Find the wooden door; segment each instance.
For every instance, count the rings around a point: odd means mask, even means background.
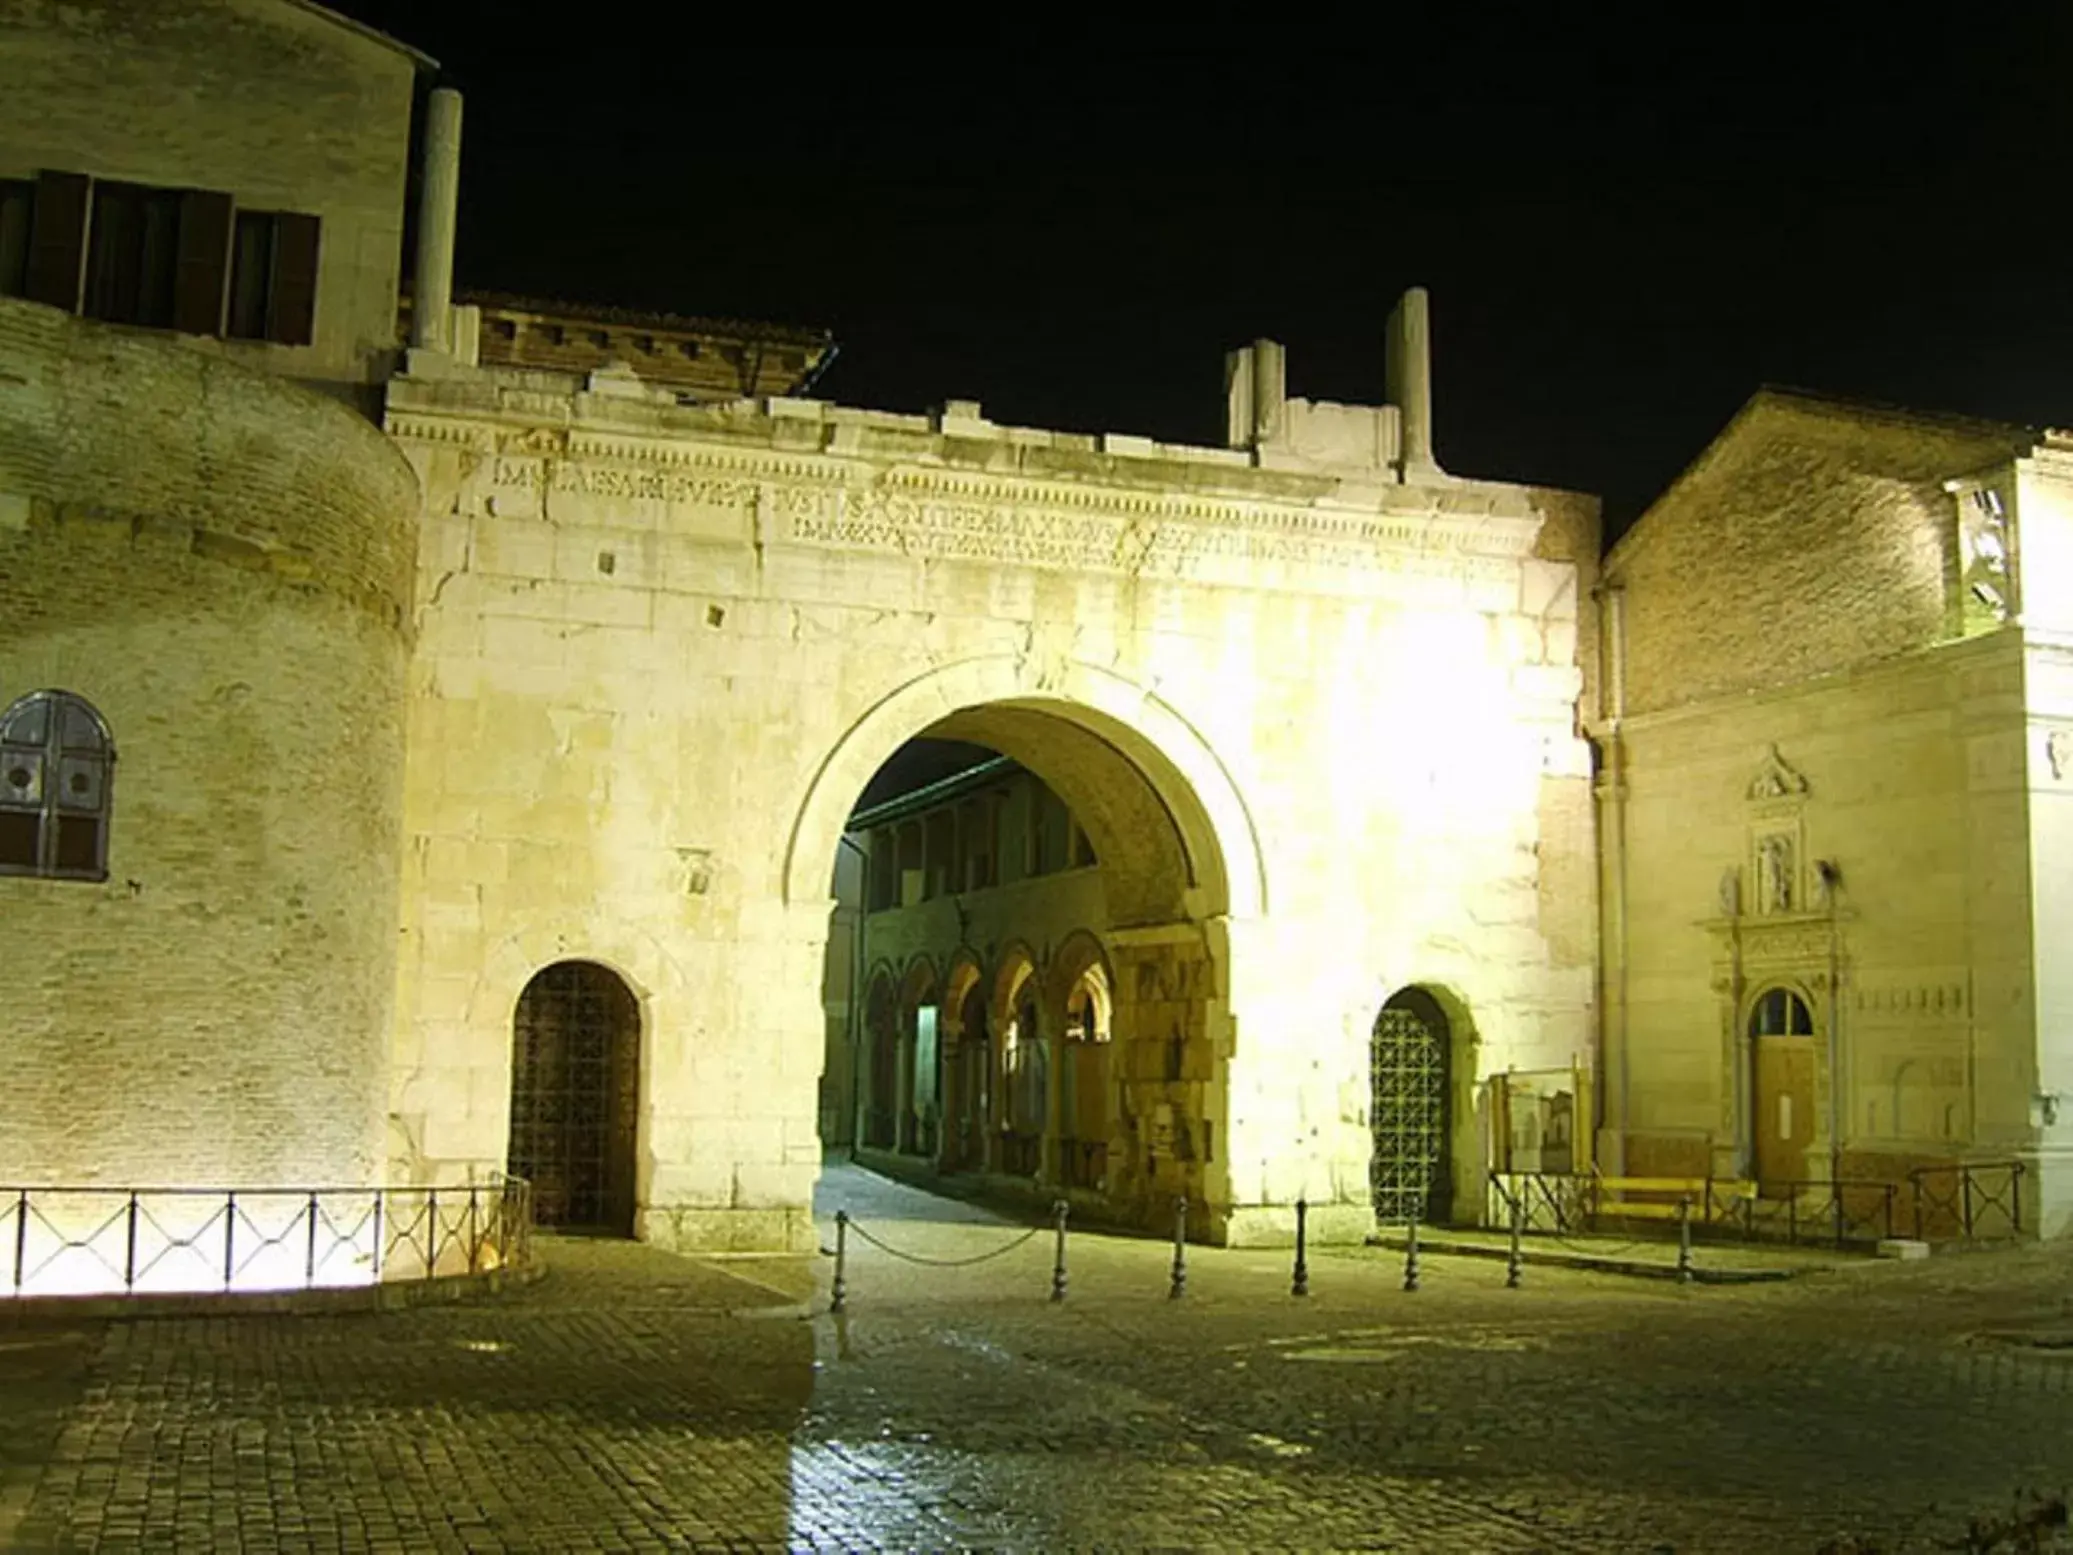
[[[1806,1177],[1806,1152],[1815,1135],[1815,1048],[1811,1037],[1788,1035],[1759,1035],[1755,1040],[1755,1175],[1765,1188]]]

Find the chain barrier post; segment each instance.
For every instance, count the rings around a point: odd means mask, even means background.
[[[838,1209],[835,1217],[836,1233],[835,1264],[831,1292],[830,1312],[839,1314],[846,1310],[846,1283],[845,1276],[847,1231],[850,1219],[845,1209]]]
[[[1692,1283],[1694,1276],[1691,1231],[1691,1200],[1688,1194],[1679,1200],[1679,1239],[1677,1269],[1677,1279],[1679,1283]]]
[[[1306,1297],[1309,1293],[1309,1286],[1306,1253],[1306,1236],[1307,1202],[1300,1196],[1296,1203],[1295,1244],[1295,1256],[1291,1292],[1293,1297]]]
[[[1056,1248],[1050,1296],[1052,1303],[1061,1302],[1066,1298],[1068,1282],[1066,1255],[1067,1229],[1069,1213],[1069,1204],[1064,1198],[1055,1201],[1054,1208],[1056,1227]]]
[[[16,1211],[13,1286],[18,1295],[23,1284],[28,1225],[29,1205],[28,1193],[25,1188],[18,1191]]]
[[[1168,1299],[1178,1299],[1183,1296],[1186,1283],[1185,1250],[1187,1199],[1183,1194],[1176,1201],[1176,1215],[1174,1233],[1174,1249]]]
[[[1510,1220],[1506,1283],[1508,1290],[1521,1288],[1523,1263],[1522,1252],[1523,1207],[1521,1198],[1515,1195],[1510,1198]]]
[[[1415,1213],[1407,1220],[1407,1246],[1403,1282],[1403,1289],[1407,1292],[1417,1292],[1420,1286],[1418,1236],[1418,1220]]]

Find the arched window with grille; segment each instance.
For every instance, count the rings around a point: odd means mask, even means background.
[[[98,881],[106,878],[114,745],[105,721],[85,699],[64,691],[42,690],[24,695],[0,713],[0,874]]]

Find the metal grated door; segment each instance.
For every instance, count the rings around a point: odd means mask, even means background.
[[[633,1165],[638,1076],[638,1006],[617,975],[592,963],[572,962],[550,966],[535,977],[519,1000],[514,1022],[514,1065],[509,1156],[511,1173],[531,1182],[537,1224],[632,1233]]]
[[[1436,1189],[1444,1190],[1447,1125],[1447,1059],[1445,1030],[1413,1009],[1390,1006],[1380,1011],[1371,1036],[1371,1122],[1373,1145],[1370,1174],[1372,1199],[1378,1222],[1429,1221],[1444,1208]]]

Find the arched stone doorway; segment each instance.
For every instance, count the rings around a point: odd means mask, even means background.
[[[1067,1187],[1103,1190],[1108,1184],[1109,1140],[1114,1121],[1111,1072],[1113,983],[1102,949],[1092,934],[1075,934],[1060,951],[1054,971],[1061,994],[1059,1088],[1060,1178]]]
[[[1807,1155],[1817,1136],[1816,1068],[1817,1062],[1813,1014],[1808,1000],[1790,988],[1773,985],[1754,996],[1747,1019],[1752,1071],[1751,1163],[1760,1191],[1767,1196],[1790,1196],[1793,1181],[1807,1177]]]
[[[924,956],[911,963],[900,987],[898,1006],[900,1084],[896,1148],[906,1154],[934,1157],[940,1120],[941,1076],[940,1007],[934,968]]]
[[[985,1111],[990,1095],[987,1061],[989,1049],[983,973],[971,954],[959,956],[947,978],[941,1012],[944,1123],[938,1159],[944,1170],[963,1170],[983,1165]]]
[[[997,979],[1001,1066],[997,1168],[1014,1176],[1036,1176],[1041,1169],[1048,1114],[1049,1068],[1040,1012],[1039,984],[1032,959],[1019,949],[1005,960]]]
[[[1401,1223],[1414,1218],[1424,1223],[1444,1222],[1451,1213],[1452,1189],[1449,1150],[1452,1122],[1452,1028],[1444,1010],[1427,990],[1410,986],[1390,996],[1372,1027],[1370,1044],[1372,1152],[1370,1170],[1371,1198],[1378,1223]]]
[[[532,1184],[535,1221],[543,1226],[632,1236],[634,1228],[641,1025],[638,1000],[617,973],[590,961],[566,961],[546,967],[528,982],[515,1006],[508,1170]]]

